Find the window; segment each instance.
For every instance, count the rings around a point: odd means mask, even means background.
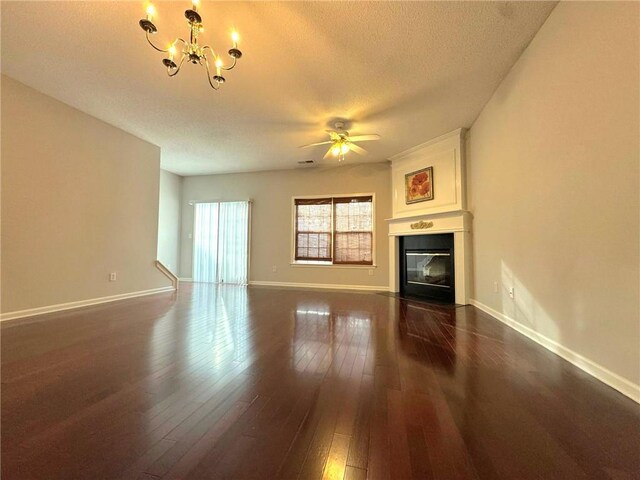
[[[348,265],[373,265],[373,196],[350,196],[346,197],[315,198],[311,199],[303,198],[295,199],[295,260],[302,262],[317,262]]]

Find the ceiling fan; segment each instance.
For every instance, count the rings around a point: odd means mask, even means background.
[[[350,136],[348,131],[346,131],[344,122],[335,122],[335,130],[325,130],[329,136],[330,140],[310,144],[301,146],[300,148],[307,148],[322,145],[331,145],[329,149],[323,157],[324,160],[330,156],[337,157],[339,161],[344,160],[344,155],[351,151],[363,155],[367,153],[365,149],[355,144],[355,142],[372,141],[381,139],[379,134],[370,134]]]

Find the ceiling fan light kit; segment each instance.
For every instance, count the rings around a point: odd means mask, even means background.
[[[326,133],[330,135],[330,140],[301,146],[300,148],[307,148],[322,145],[331,145],[323,158],[325,159],[331,156],[337,157],[339,162],[343,161],[345,156],[349,151],[353,151],[361,155],[367,154],[366,150],[354,143],[356,142],[380,140],[380,135],[376,134],[368,134],[364,135],[350,136],[348,131],[346,131],[344,122],[339,121],[335,123],[335,130],[326,130]]]
[[[231,33],[232,47],[227,53],[233,60],[230,66],[225,67],[220,55],[215,53],[212,47],[205,45],[201,47],[198,43],[198,36],[204,28],[201,15],[197,12],[201,0],[192,0],[192,9],[187,9],[184,14],[190,29],[190,36],[188,41],[178,37],[165,49],[159,48],[151,41],[150,36],[156,34],[158,30],[153,21],[156,11],[152,3],[148,3],[146,10],[146,17],[139,21],[140,27],[144,30],[147,42],[157,51],[169,55],[161,61],[167,70],[167,74],[172,77],[178,74],[185,60],[197,65],[205,66],[208,82],[213,89],[218,90],[226,80],[221,71],[231,71],[236,65],[238,59],[242,57],[242,53],[238,48],[239,35],[235,30]],[[213,60],[216,71],[212,76],[208,53]],[[174,61],[177,53],[181,54],[178,62]],[[178,53],[178,45],[181,45],[181,49]]]

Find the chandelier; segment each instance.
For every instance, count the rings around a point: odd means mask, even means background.
[[[161,61],[167,70],[167,74],[172,77],[178,74],[185,60],[205,67],[209,84],[213,89],[218,90],[225,81],[222,71],[232,70],[243,53],[237,47],[239,37],[237,32],[233,31],[231,36],[233,46],[227,53],[233,60],[231,65],[225,67],[220,55],[215,53],[212,47],[205,45],[201,47],[198,43],[198,36],[204,29],[201,16],[198,12],[199,0],[192,0],[192,8],[185,11],[185,15],[190,31],[190,36],[188,42],[178,36],[166,49],[159,48],[151,41],[150,36],[158,32],[153,20],[156,13],[154,5],[149,3],[146,9],[146,18],[140,20],[139,25],[145,32],[147,42],[156,50],[168,56]],[[210,59],[212,59],[216,69],[215,75],[211,74]],[[176,64],[175,58],[177,53],[180,57]]]

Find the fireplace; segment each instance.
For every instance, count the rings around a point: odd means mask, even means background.
[[[472,214],[466,208],[466,174],[464,139],[464,129],[458,129],[391,157],[392,203],[392,217],[387,219],[389,226],[389,288],[391,292],[437,300],[443,303],[465,305],[470,303],[472,270]],[[412,175],[425,169],[431,169],[432,198],[421,201],[411,201]]]
[[[402,295],[420,297],[454,304],[455,298],[454,238],[452,232],[443,234],[400,236],[399,255],[400,277],[400,291]]]

